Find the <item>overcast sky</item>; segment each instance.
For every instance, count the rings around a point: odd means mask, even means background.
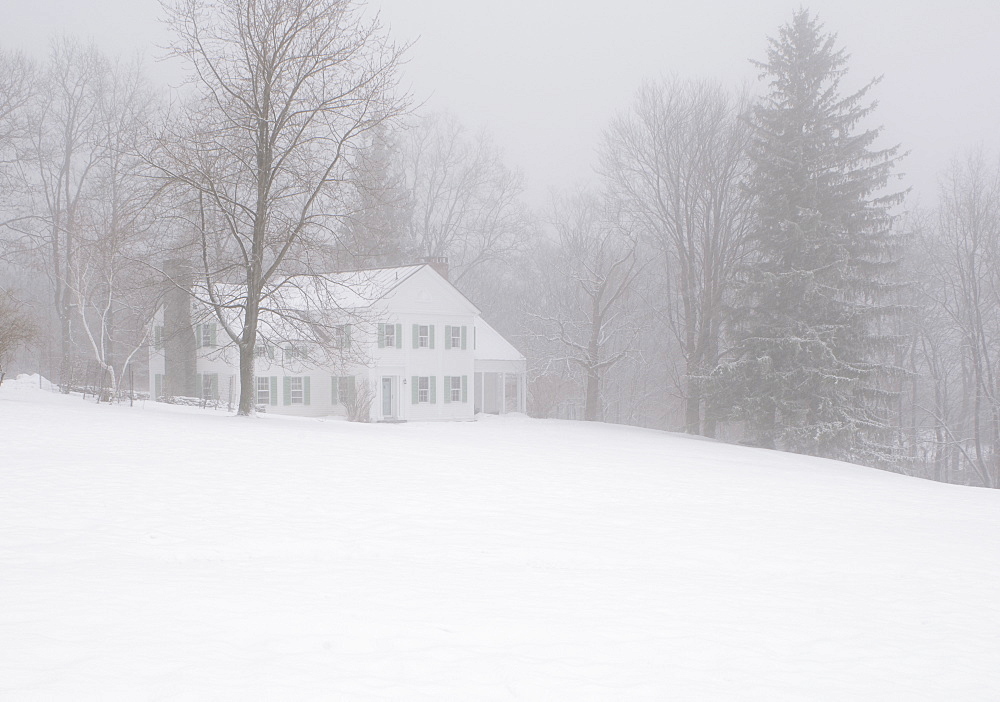
[[[587,0],[508,0],[502,3],[473,0],[372,0],[370,9],[381,9],[383,21],[399,41],[414,41],[404,80],[426,109],[449,109],[470,129],[487,128],[504,150],[507,162],[525,172],[531,204],[541,205],[549,188],[565,188],[589,180],[601,131],[616,112],[627,107],[635,89],[643,79],[671,76],[715,79],[732,86],[755,82],[756,74],[748,59],[763,58],[767,40],[800,4],[783,0],[618,0],[598,3]],[[1000,81],[1000,2],[953,0],[945,11],[940,0],[818,0],[809,4],[851,54],[852,84],[884,74],[874,93],[880,104],[873,122],[884,125],[886,137],[911,152],[902,167],[921,202],[931,203],[938,171],[979,143],[996,153],[1000,147]],[[1,0],[0,42],[43,55],[50,34],[61,31],[91,38],[109,52],[141,51],[152,61],[167,36],[156,0]],[[162,80],[172,73],[155,65],[152,73]]]

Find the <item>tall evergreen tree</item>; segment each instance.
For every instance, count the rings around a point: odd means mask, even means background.
[[[885,360],[893,341],[880,330],[896,308],[892,305],[893,273],[901,242],[894,230],[892,208],[902,201],[903,193],[885,193],[899,155],[898,148],[875,148],[881,130],[858,127],[876,106],[867,95],[878,78],[852,94],[841,96],[840,86],[849,58],[810,12],[800,9],[769,43],[766,62],[756,63],[769,91],[753,112],[752,172],[749,184],[756,201],[757,221],[750,242],[756,254],[744,272],[741,305],[734,320],[734,360],[719,370],[718,377],[738,418],[745,420],[749,439],[759,445],[871,464],[884,462],[889,452],[886,414],[891,395],[886,388],[893,369]]]

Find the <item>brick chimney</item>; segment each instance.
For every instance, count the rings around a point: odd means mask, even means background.
[[[421,262],[429,265],[446,280],[449,280],[449,267],[448,258],[444,256],[430,256],[421,258]]]
[[[193,272],[191,264],[187,261],[175,259],[164,263],[164,271],[168,277],[164,299],[164,327],[163,331],[165,360],[164,395],[193,397],[198,395],[196,384],[196,342],[192,323],[191,294],[193,283]]]

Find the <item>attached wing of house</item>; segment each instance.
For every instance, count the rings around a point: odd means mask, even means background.
[[[525,357],[480,317],[479,309],[429,263],[289,280],[274,296],[282,310],[294,310],[298,323],[289,322],[288,315],[262,312],[262,331],[255,358],[255,402],[267,412],[314,416],[346,416],[377,421],[472,420],[477,412],[499,413],[525,410]],[[216,322],[187,297],[185,301],[174,299],[173,305],[187,305],[186,327],[183,314],[165,308],[158,317],[149,361],[155,398],[179,394],[170,388],[193,388],[192,396],[235,406],[239,399],[238,352],[219,335]],[[187,373],[191,378],[169,377]]]

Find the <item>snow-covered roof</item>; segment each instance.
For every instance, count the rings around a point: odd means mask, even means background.
[[[525,357],[496,330],[480,317],[475,318],[475,356],[477,360],[524,361]]]
[[[321,309],[327,311],[339,309],[349,310],[367,307],[385,296],[401,283],[427,264],[419,264],[388,268],[339,272],[313,276],[297,275],[271,281],[265,290],[268,300],[264,306],[292,310],[308,311]],[[245,295],[246,286],[241,284],[217,283],[212,287],[223,300],[238,300]],[[195,293],[203,299],[208,299],[205,282],[195,284]]]
[[[324,285],[340,308],[353,308],[366,307],[385,296],[427,264],[418,264],[396,267],[340,272],[324,276]]]

